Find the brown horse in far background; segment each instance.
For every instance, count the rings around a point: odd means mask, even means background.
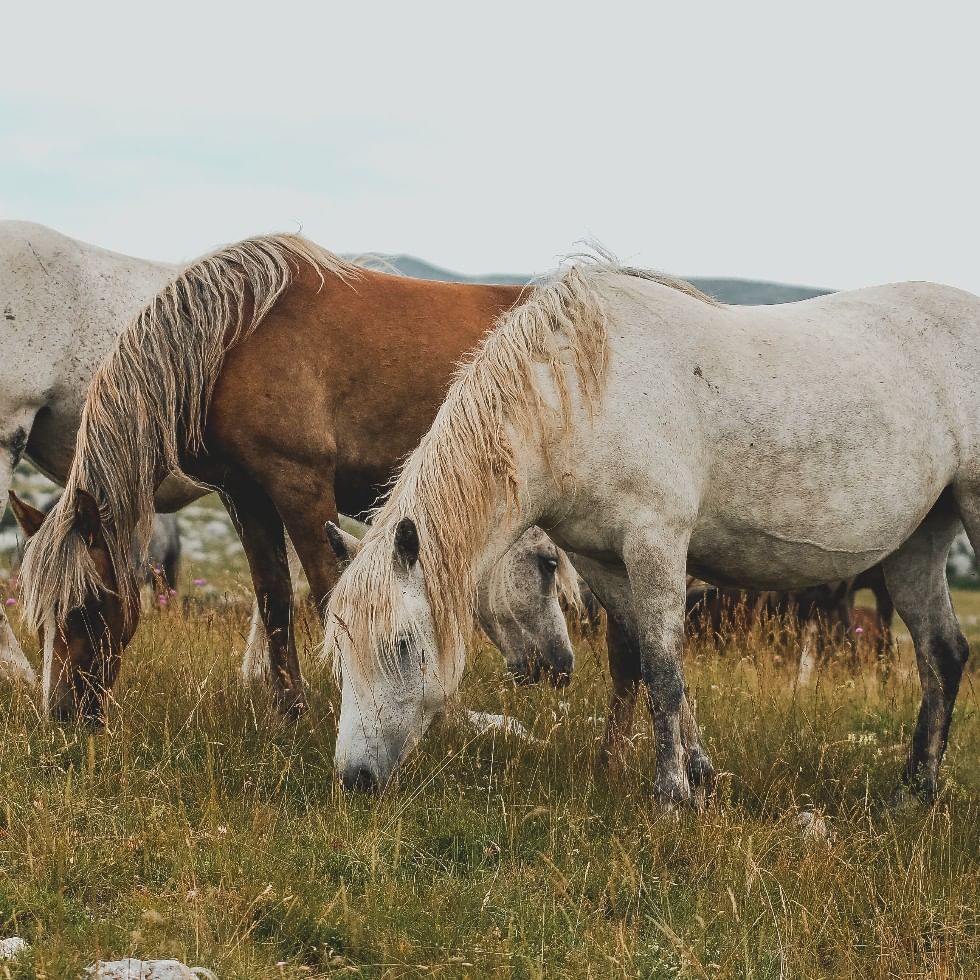
[[[720,636],[752,625],[762,615],[773,617],[792,617],[801,625],[820,620],[829,628],[842,627],[845,633],[874,648],[879,657],[887,654],[893,642],[891,627],[894,611],[894,604],[885,584],[881,566],[876,565],[852,579],[793,592],[757,592],[713,586],[689,576],[686,603],[686,631],[689,636]],[[602,607],[585,582],[580,577],[578,617],[586,631],[598,631],[602,621]],[[864,589],[872,591],[876,607],[872,610],[855,606],[856,593]]]
[[[790,592],[754,592],[710,586],[692,579],[688,586],[686,627],[689,636],[722,637],[737,630],[750,628],[764,617],[773,620],[789,621],[801,628],[803,639],[799,676],[802,684],[810,680],[821,638],[852,642],[856,650],[871,650],[879,660],[887,659],[893,648],[892,624],[894,605],[886,586],[881,566],[877,565],[850,579]],[[874,610],[855,607],[856,593],[864,589],[871,590],[875,600]]]

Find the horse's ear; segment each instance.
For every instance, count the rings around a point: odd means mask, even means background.
[[[362,544],[360,540],[347,532],[331,521],[327,521],[324,526],[325,535],[342,569],[347,566],[354,557]]]
[[[88,546],[92,547],[101,532],[102,524],[97,501],[86,491],[78,488],[75,493],[75,528],[82,536]]]
[[[404,517],[398,523],[395,530],[395,549],[396,555],[404,564],[406,569],[410,570],[418,560],[420,547],[417,528],[413,520],[408,517]]]
[[[7,492],[11,509],[17,522],[27,539],[33,537],[40,528],[45,518],[44,513],[23,501],[11,490]]]

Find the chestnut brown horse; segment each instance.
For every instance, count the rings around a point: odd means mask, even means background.
[[[337,561],[325,538],[324,523],[371,508],[403,458],[431,424],[458,361],[521,296],[522,287],[420,281],[357,267],[295,235],[257,237],[219,250],[185,268],[127,326],[91,384],[64,496],[44,523],[23,504],[14,508],[30,539],[22,575],[26,617],[43,637],[45,703],[58,718],[77,713],[98,721],[138,615],[130,554],[132,541],[144,546],[152,517],[153,490],[172,472],[217,489],[242,537],[268,641],[271,673],[278,701],[292,715],[304,710],[305,698],[291,619],[292,595],[283,529],[294,543],[315,600],[322,604],[339,575]]]

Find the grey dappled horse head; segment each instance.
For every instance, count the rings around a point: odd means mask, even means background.
[[[518,684],[531,684],[546,680],[558,686],[568,685],[574,668],[574,653],[559,598],[574,606],[579,602],[576,575],[567,557],[539,527],[528,529],[478,586],[476,611],[479,624],[490,640],[500,651],[513,678]],[[268,661],[259,618],[253,610],[253,620],[243,668],[246,679],[262,676]],[[345,517],[343,533],[330,532],[331,541],[339,560],[346,562],[355,554],[367,526]],[[294,551],[289,548],[290,566],[295,582],[301,571]]]
[[[574,655],[569,637],[567,623],[558,600],[562,593],[573,597],[577,586],[575,573],[565,555],[540,528],[530,527],[481,583],[478,590],[477,611],[479,623],[488,637],[500,650],[515,681],[522,684],[534,684],[545,678],[560,687],[569,684],[574,665]]]

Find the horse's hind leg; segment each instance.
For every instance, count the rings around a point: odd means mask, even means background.
[[[6,511],[13,472],[26,445],[27,437],[33,417],[32,412],[30,418],[16,419],[0,425],[0,517]],[[23,653],[6,617],[4,607],[0,604],[0,678],[33,686],[37,686],[37,677]]]
[[[292,590],[288,567],[283,522],[270,499],[258,485],[244,477],[224,481],[221,494],[232,520],[239,532],[249,565],[256,597],[268,646],[269,668],[275,694],[282,709],[294,718],[305,710],[306,700],[295,645],[292,615]]]
[[[943,495],[920,526],[902,547],[882,563],[887,587],[898,612],[908,627],[914,644],[923,697],[903,778],[905,785],[931,802],[937,791],[939,766],[944,753],[954,704],[969,648],[952,608],[945,572],[946,555],[959,527],[958,514],[949,493]]]

